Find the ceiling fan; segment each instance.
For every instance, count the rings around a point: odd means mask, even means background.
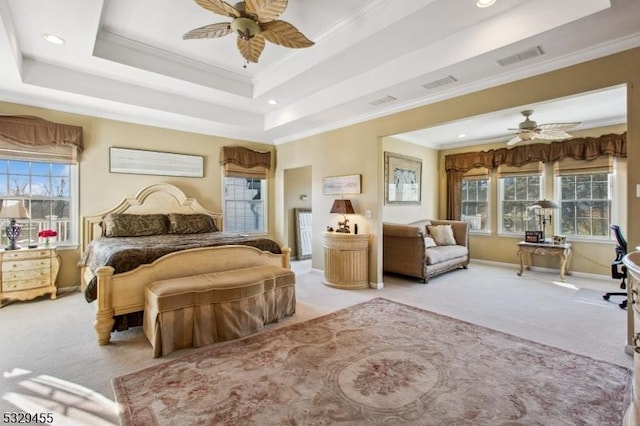
[[[288,0],[249,0],[238,2],[233,6],[222,0],[195,0],[197,4],[209,11],[223,16],[232,18],[231,22],[225,22],[215,23],[191,30],[183,35],[183,39],[198,39],[223,37],[233,32],[237,35],[237,46],[240,53],[247,61],[257,63],[260,56],[265,46],[265,40],[275,44],[290,48],[303,48],[313,46],[314,42],[310,40],[295,27],[289,23],[275,18],[281,15],[288,5]]]
[[[525,117],[524,121],[520,123],[518,129],[508,129],[517,131],[517,135],[506,143],[509,145],[513,145],[523,141],[529,141],[534,139],[559,140],[570,138],[572,136],[564,131],[579,126],[580,122],[560,123],[550,123],[538,125],[536,121],[531,120],[529,117],[533,114],[533,110],[525,110],[520,113]]]

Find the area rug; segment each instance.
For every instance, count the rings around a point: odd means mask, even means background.
[[[212,347],[135,373],[116,378],[113,383],[123,425],[324,425],[328,424],[407,425],[620,425],[631,390],[631,371],[625,368],[526,340],[413,307],[378,298],[318,318]]]

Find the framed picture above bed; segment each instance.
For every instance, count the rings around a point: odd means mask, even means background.
[[[181,154],[168,152],[144,150],[126,148],[110,147],[110,167],[109,172],[114,173],[137,174],[168,176],[193,177],[204,177],[204,156]]]
[[[422,161],[421,159],[388,152],[385,152],[385,204],[421,204],[421,183]]]

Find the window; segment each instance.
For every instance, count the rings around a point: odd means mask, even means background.
[[[265,210],[266,190],[266,179],[259,179],[239,177],[224,177],[224,230],[230,232],[262,233],[266,232]]]
[[[574,237],[593,238],[609,238],[612,209],[612,197],[613,159],[607,155],[591,161],[568,159],[560,160],[556,165],[556,181],[559,188],[560,207],[559,230],[561,234]]]
[[[499,189],[499,223],[500,231],[504,233],[522,234],[526,231],[539,229],[538,221],[534,209],[528,208],[541,199],[542,189],[542,175],[539,163],[530,163],[520,167],[510,167],[502,166],[498,167]]]
[[[52,239],[59,246],[77,244],[75,197],[77,185],[77,166],[70,164],[4,159],[0,158],[0,198],[19,200],[23,202],[30,218],[16,220],[22,229],[21,235],[17,241],[18,245],[34,244],[39,242],[38,232],[44,229],[54,229],[58,235]],[[8,245],[6,234],[2,232],[0,238],[0,244]],[[8,224],[8,220],[4,220],[0,225],[3,229]]]
[[[470,231],[485,232],[490,232],[489,221],[489,171],[485,168],[477,168],[465,173],[462,181],[461,192],[461,220],[469,223],[469,227]]]

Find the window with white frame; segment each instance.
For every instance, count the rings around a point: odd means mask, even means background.
[[[461,220],[469,223],[469,227],[470,231],[481,232],[490,232],[489,209],[489,201],[490,197],[489,188],[489,170],[485,168],[475,168],[465,173],[462,180],[461,187]]]
[[[559,233],[570,237],[587,238],[609,238],[612,213],[613,190],[613,156],[603,156],[591,161],[577,160],[569,158],[556,162],[555,173],[560,205],[559,218]]]
[[[541,199],[543,184],[541,163],[535,162],[526,164],[520,167],[513,167],[501,165],[498,169],[499,205],[499,228],[501,233],[510,234],[522,234],[526,231],[539,230],[538,220],[534,210],[530,208],[537,201]]]
[[[225,231],[230,232],[257,233],[266,233],[266,179],[260,179],[244,177],[232,177],[224,176],[224,218],[223,222]]]
[[[55,162],[32,161],[4,158],[0,153],[0,198],[8,203],[14,200],[23,204],[29,217],[17,218],[16,223],[21,226],[21,234],[17,242],[20,245],[35,244],[42,240],[38,235],[43,230],[54,230],[57,236],[49,238],[58,246],[71,245],[77,244],[77,215],[75,214],[77,202],[77,165]],[[7,238],[3,232],[0,238],[0,244],[8,244]],[[2,219],[0,226],[2,230],[8,223],[9,219]]]

